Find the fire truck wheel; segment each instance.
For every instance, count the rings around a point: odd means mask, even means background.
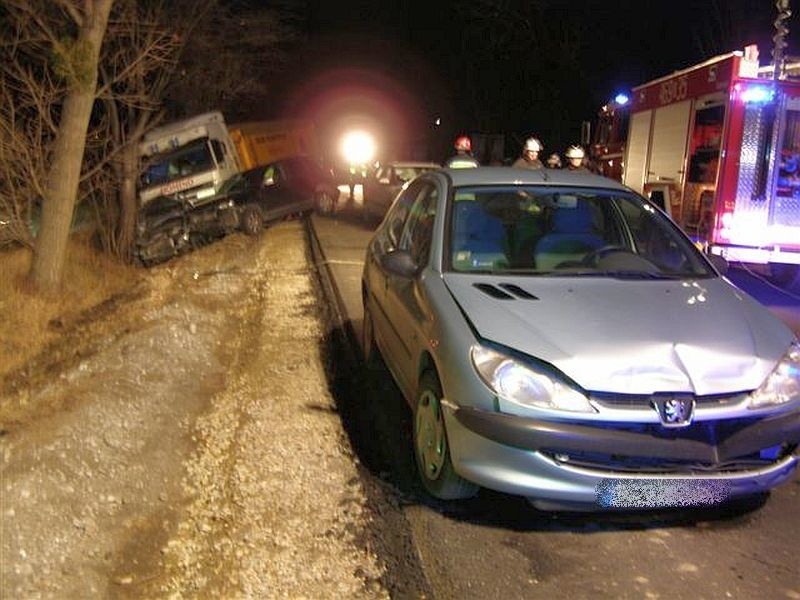
[[[786,288],[795,288],[800,286],[800,265],[792,264],[770,264],[770,279],[779,286]]]
[[[241,215],[241,230],[248,235],[254,236],[259,234],[263,229],[263,217],[261,211],[258,206],[252,204],[245,207]]]

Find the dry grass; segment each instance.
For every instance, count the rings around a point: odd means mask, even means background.
[[[113,260],[94,249],[86,239],[77,238],[70,240],[67,253],[62,289],[57,297],[48,298],[32,293],[26,279],[33,255],[26,248],[13,249],[0,252],[0,378],[24,364],[61,335],[60,328],[52,326],[54,322],[68,320],[114,295],[129,289],[141,278],[141,271]]]

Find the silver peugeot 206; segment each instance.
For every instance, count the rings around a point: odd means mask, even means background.
[[[433,171],[418,177],[399,194],[368,246],[362,280],[364,313],[363,342],[366,361],[384,360],[413,411],[413,445],[420,478],[427,492],[443,500],[473,496],[480,486],[526,497],[538,508],[562,510],[640,509],[720,504],[734,498],[764,493],[793,476],[800,437],[800,344],[788,327],[724,278],[725,260],[703,254],[660,209],[622,185],[597,176],[548,170],[534,171],[500,167]]]

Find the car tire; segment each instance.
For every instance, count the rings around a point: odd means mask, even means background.
[[[335,204],[333,196],[329,193],[325,191],[318,191],[315,195],[315,206],[318,213],[324,215],[332,215],[335,209]]]
[[[253,236],[258,235],[264,228],[263,216],[259,207],[255,205],[248,205],[242,211],[240,219],[242,231],[248,235]]]
[[[367,306],[365,297],[364,304],[362,326],[362,347],[365,367],[370,370],[378,370],[381,366],[381,361],[380,352],[376,344],[374,334],[374,324],[371,313]]]
[[[413,439],[415,458],[421,483],[428,493],[441,500],[453,500],[470,498],[477,493],[479,486],[464,479],[456,473],[451,460],[441,403],[443,396],[440,380],[433,371],[427,371],[421,376],[413,420]]]

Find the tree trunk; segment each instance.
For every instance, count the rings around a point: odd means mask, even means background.
[[[41,229],[36,241],[35,255],[31,266],[30,277],[37,289],[47,293],[56,292],[61,283],[65,259],[65,253],[78,189],[88,126],[96,92],[98,58],[113,0],[87,0],[85,6],[84,21],[81,25],[76,46],[86,50],[78,53],[74,59],[73,74],[63,106],[53,154],[53,163],[47,175],[46,194],[43,200]]]
[[[138,174],[138,146],[134,143],[129,143],[122,153],[122,159],[120,197],[119,249],[120,256],[128,261],[133,255],[133,244],[135,236],[137,205],[136,179]]]

